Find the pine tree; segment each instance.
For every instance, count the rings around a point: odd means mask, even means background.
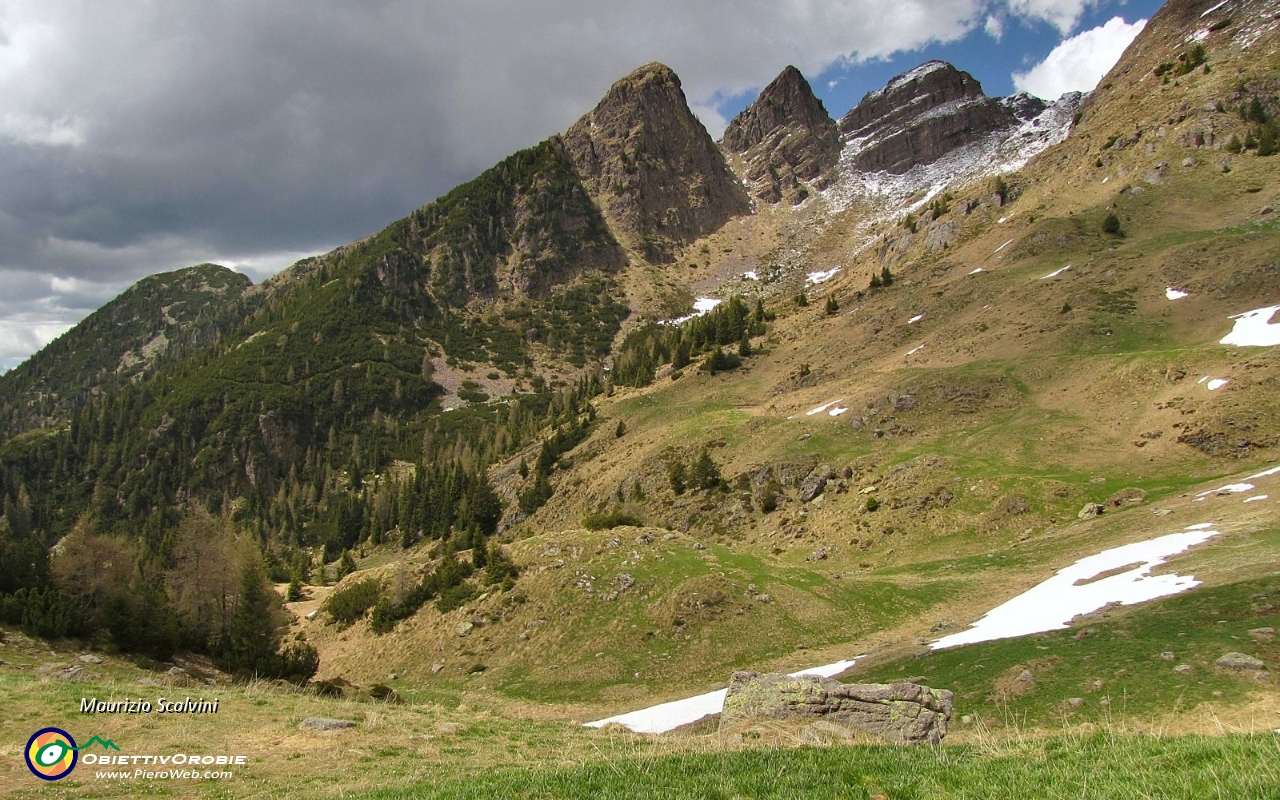
[[[828,315],[835,315],[839,309],[839,305],[832,293],[827,296],[825,307],[825,313]]]
[[[247,672],[255,674],[271,674],[280,636],[276,610],[272,602],[273,594],[260,558],[252,557],[247,559],[242,571],[240,589],[228,634],[216,655],[216,662],[220,668],[230,672]]]

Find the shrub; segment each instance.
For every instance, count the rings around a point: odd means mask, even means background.
[[[1111,210],[1104,219],[1102,228],[1105,233],[1113,235],[1117,235],[1121,233],[1121,221],[1117,214]]]
[[[381,586],[375,578],[367,578],[336,591],[325,601],[323,608],[335,622],[344,625],[349,625],[357,620],[378,603],[381,596]]]

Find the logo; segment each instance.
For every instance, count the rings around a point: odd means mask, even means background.
[[[24,754],[27,766],[35,776],[47,781],[57,781],[71,773],[78,761],[78,754],[75,742],[69,733],[55,727],[48,727],[38,731],[29,738]]]

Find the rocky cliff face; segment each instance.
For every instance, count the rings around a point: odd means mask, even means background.
[[[688,243],[719,228],[733,216],[749,212],[750,200],[703,126],[690,111],[677,76],[667,66],[654,63],[642,67],[614,84],[597,107],[574,124],[563,137],[568,155],[617,235],[651,263],[672,262],[680,249]]]
[[[857,150],[852,165],[861,172],[884,171],[901,175],[917,165],[930,163],[950,152],[980,140],[990,134],[1012,128],[1039,112],[1032,113],[1034,104],[1005,104],[985,96],[978,81],[968,74],[944,62],[931,61],[891,80],[883,89],[870,93],[840,121],[840,130],[850,145]]]
[[[788,66],[761,94],[755,101],[728,125],[722,142],[726,149],[743,157],[746,179],[759,199],[776,203],[785,198],[795,204],[808,196],[810,183],[820,190],[825,184],[824,175],[838,163],[841,147],[839,130],[801,73],[794,66]]]

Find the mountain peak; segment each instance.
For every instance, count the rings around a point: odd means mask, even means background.
[[[839,127],[846,140],[857,142],[856,167],[863,171],[886,171],[900,175],[918,164],[931,163],[946,154],[976,141],[993,132],[1008,129],[1020,121],[1014,110],[985,95],[979,82],[971,75],[944,61],[929,61],[890,80],[882,89],[868,93],[859,104],[841,119]]]
[[[743,155],[746,165],[746,179],[755,185],[757,197],[770,202],[779,202],[785,195],[797,203],[809,193],[800,183],[818,178],[837,163],[841,146],[838,129],[800,71],[789,65],[764,89],[756,100],[726,127],[723,143],[729,151]]]
[[[673,261],[679,248],[720,227],[733,216],[748,212],[751,204],[713,140],[689,108],[677,75],[668,66],[652,61],[613,84],[599,104],[570,128],[563,137],[569,157],[615,230],[633,248],[654,264]]]

